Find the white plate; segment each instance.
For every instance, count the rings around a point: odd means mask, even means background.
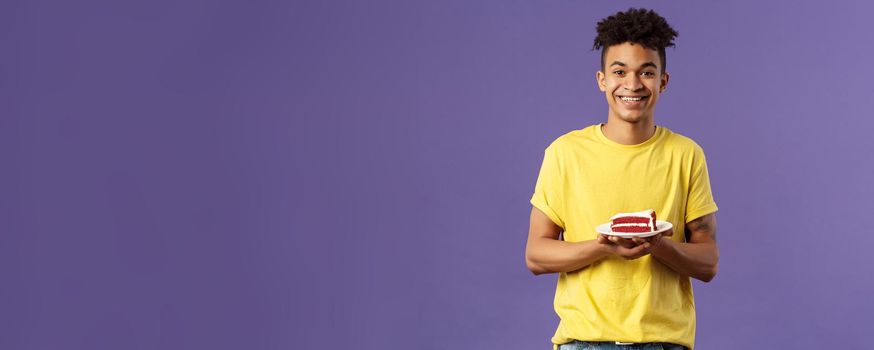
[[[596,231],[602,234],[620,237],[625,238],[642,237],[646,237],[653,236],[660,233],[664,232],[672,227],[671,223],[666,221],[658,220],[657,219],[656,224],[657,230],[649,232],[637,232],[633,233],[621,232],[613,232],[610,226],[611,226],[612,222],[608,222],[600,225],[596,227]]]

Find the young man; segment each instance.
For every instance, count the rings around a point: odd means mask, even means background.
[[[704,152],[694,141],[654,123],[654,109],[669,80],[664,49],[671,46],[677,34],[662,17],[650,10],[631,9],[606,18],[598,23],[594,49],[601,49],[602,65],[596,76],[598,86],[605,94],[609,111],[606,124],[595,125],[560,136],[547,147],[531,201],[530,227],[526,251],[526,264],[534,274],[559,273],[554,308],[561,320],[552,341],[556,349],[665,349],[693,348],[695,333],[695,310],[690,277],[707,282],[716,276],[718,261],[716,238],[716,205],[712,197]],[[659,219],[671,222],[674,229],[645,239],[625,239],[597,234],[595,226],[607,222],[616,213],[646,210],[654,209]]]

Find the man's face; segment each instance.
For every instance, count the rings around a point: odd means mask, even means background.
[[[608,121],[617,118],[626,122],[635,123],[652,119],[656,103],[660,94],[666,86],[669,78],[667,73],[661,73],[662,63],[657,51],[649,49],[641,45],[627,42],[619,45],[610,46],[606,52],[604,62],[604,71],[597,71],[598,84],[601,91],[605,92],[609,108],[609,117]]]

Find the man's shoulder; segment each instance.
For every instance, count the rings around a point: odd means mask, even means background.
[[[688,152],[698,154],[703,154],[703,148],[694,140],[690,137],[683,135],[668,128],[664,128],[666,133],[664,142],[667,147],[680,152]]]
[[[557,150],[564,150],[570,148],[579,147],[581,142],[594,138],[593,128],[597,125],[592,125],[581,129],[577,129],[569,131],[557,137],[550,143],[549,148]]]

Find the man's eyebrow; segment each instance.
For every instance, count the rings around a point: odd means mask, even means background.
[[[655,68],[659,68],[658,67],[654,62],[650,61],[641,65],[641,68],[651,67]],[[624,63],[619,61],[613,61],[610,66],[614,66],[614,65],[623,67],[627,67],[628,66]]]
[[[654,62],[650,61],[648,62],[647,62],[642,65],[641,64],[641,68],[651,67],[655,68],[659,68],[658,67]]]

